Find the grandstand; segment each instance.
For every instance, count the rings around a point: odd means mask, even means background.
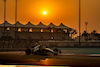
[[[6,21],[4,23],[0,24],[0,45],[1,43],[0,47],[2,48],[6,47],[7,48],[11,47],[9,48],[17,48],[15,47],[20,48],[26,48],[28,46],[34,46],[33,44],[36,42],[41,41],[54,40],[59,41],[68,40],[70,39],[71,41],[71,37],[69,36],[70,32],[72,32],[75,30],[66,26],[62,23],[58,26],[57,26],[52,23],[51,23],[48,25],[47,26],[45,25],[41,22],[37,25],[35,25],[30,22],[29,22],[25,25],[24,25],[17,21],[15,24],[11,24]]]

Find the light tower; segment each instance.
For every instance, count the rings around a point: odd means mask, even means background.
[[[15,0],[15,46],[16,44],[16,36],[17,28],[16,24],[17,20],[17,0]],[[18,50],[18,45],[17,47],[17,52]]]
[[[8,0],[3,0],[4,2],[4,23],[6,21],[6,1]],[[5,25],[6,24],[4,24],[4,25]]]
[[[80,6],[81,0],[79,0],[79,47],[80,45],[80,33],[81,35],[80,28],[80,24],[81,26],[80,21],[81,21],[80,16],[81,16],[80,13],[80,9],[81,11]]]
[[[17,16],[17,0],[15,0],[15,40],[16,38],[16,28]]]
[[[17,22],[17,0],[15,0],[15,24]],[[15,25],[15,26],[16,26],[17,25]]]
[[[2,0],[4,1],[4,43],[5,45],[5,27],[6,15],[6,0]],[[2,46],[4,47],[4,45]]]
[[[87,28],[88,22],[85,22],[86,27],[86,31],[87,33]]]

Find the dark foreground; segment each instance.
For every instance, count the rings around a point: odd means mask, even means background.
[[[100,67],[100,57],[95,57],[91,56],[93,57],[87,56],[83,56],[69,55],[60,55],[56,56],[52,55],[46,56],[32,55],[25,55],[25,53],[20,53],[22,52],[19,53],[15,52],[17,53],[9,52],[0,52],[0,64],[9,65],[7,64],[16,65],[39,65],[48,66],[52,66],[53,64],[53,66],[57,65],[57,66],[61,65],[65,66],[78,67]]]

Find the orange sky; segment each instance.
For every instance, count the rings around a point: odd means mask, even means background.
[[[34,24],[36,25],[37,24],[41,21],[43,24],[47,25],[51,22],[52,22],[56,25],[60,25],[58,24],[62,23],[69,27],[76,29],[78,32],[79,18],[79,0],[18,0],[18,6],[17,19],[20,23],[25,24],[29,21]],[[99,27],[100,23],[100,0],[81,0],[81,31],[82,33],[85,29],[85,22],[88,22],[88,31],[89,33],[94,30],[95,30],[100,33],[100,29],[99,31],[100,25]],[[6,20],[10,23],[14,24],[15,18],[15,0],[7,0],[6,4],[7,6],[6,16]],[[4,15],[3,11],[4,9],[4,4],[3,0],[0,0],[0,23],[3,23],[4,17],[3,19]],[[43,11],[47,11],[47,15],[43,15],[42,13]]]

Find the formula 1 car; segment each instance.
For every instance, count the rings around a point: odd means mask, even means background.
[[[52,49],[44,47],[46,46],[40,45],[39,45],[35,46],[35,47],[31,49],[31,53],[37,55],[48,55],[50,54],[59,55],[57,54],[62,52],[56,48]]]

